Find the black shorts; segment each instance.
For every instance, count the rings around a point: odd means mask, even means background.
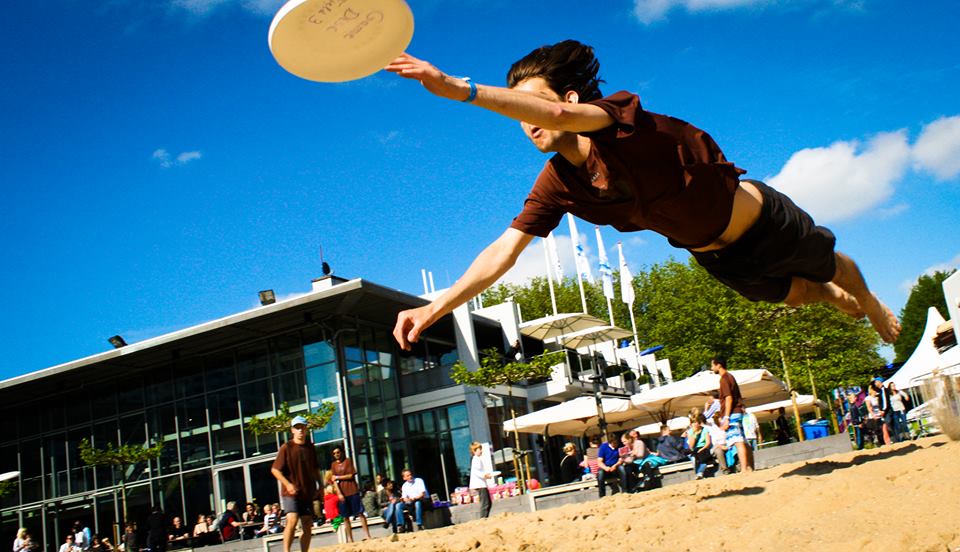
[[[338,507],[340,515],[346,519],[358,515],[365,514],[365,510],[362,504],[360,493],[344,497],[344,500],[339,503]]]
[[[751,301],[783,302],[789,292],[793,276],[816,282],[824,283],[833,280],[836,269],[834,248],[835,236],[829,229],[816,225],[810,216],[785,195],[759,181],[747,180],[759,189],[764,199],[758,220],[734,243],[720,250],[704,252],[691,252],[696,261],[715,278]]]
[[[280,496],[281,507],[285,514],[294,513],[300,516],[314,516],[313,503],[311,500],[307,500],[296,497],[286,496]]]

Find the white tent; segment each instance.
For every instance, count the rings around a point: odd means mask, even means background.
[[[940,356],[933,344],[933,338],[936,334],[937,327],[945,321],[935,307],[929,307],[926,325],[919,343],[913,353],[898,371],[884,383],[894,383],[899,390],[906,390],[919,384],[918,380],[927,375],[940,366]]]
[[[719,390],[719,376],[711,372],[704,371],[686,379],[652,389],[633,395],[630,400],[634,407],[641,411],[635,416],[638,421],[658,423],[665,419],[669,420],[679,414],[687,414],[692,407],[702,408],[713,391]],[[764,404],[789,398],[789,394],[781,381],[765,369],[729,370],[735,378],[746,406]]]
[[[527,433],[557,435],[583,435],[598,428],[599,422],[595,398],[591,396],[583,396],[551,407],[533,412],[504,422],[504,430],[510,432],[517,431]],[[613,424],[629,419],[634,414],[629,400],[616,398],[602,398],[602,405],[606,422]]]

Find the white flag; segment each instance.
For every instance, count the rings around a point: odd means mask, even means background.
[[[625,303],[632,305],[635,300],[635,292],[632,283],[633,277],[627,265],[622,249],[622,243],[618,242],[620,281],[622,301]]]
[[[581,278],[591,284],[595,283],[582,245],[579,233],[577,231],[574,218],[571,214],[567,213],[568,221],[570,229],[572,245],[575,257],[577,271]]]
[[[556,241],[552,232],[548,234],[546,241],[548,253],[548,256],[551,257],[550,262],[552,266],[552,273],[554,274],[556,283],[562,285],[564,276],[565,276],[560,260]]]
[[[602,239],[599,226],[595,226],[595,230],[599,251],[599,270],[601,277],[603,293],[606,298],[613,299],[614,295],[612,272]]]

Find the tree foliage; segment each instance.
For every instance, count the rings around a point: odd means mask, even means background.
[[[17,484],[16,480],[7,480],[5,481],[0,481],[0,498],[6,497],[6,496],[14,493],[16,488]]]
[[[147,447],[132,445],[125,445],[115,448],[112,443],[108,443],[104,449],[95,448],[88,438],[83,438],[79,444],[79,457],[87,466],[96,466],[115,465],[119,466],[130,465],[157,459],[163,451],[164,441],[157,441],[154,445]]]
[[[713,278],[693,260],[683,263],[671,259],[638,272],[633,281],[636,297],[634,308],[640,349],[658,345],[666,346],[659,356],[670,360],[674,379],[681,379],[692,374],[716,355],[727,356],[731,369],[766,367],[779,377],[784,378],[780,350],[788,366],[794,389],[802,393],[810,392],[810,373],[819,392],[841,385],[863,384],[884,361],[877,352],[879,337],[867,322],[852,319],[826,304],[809,305],[798,308],[748,301]],[[486,305],[512,296],[520,306],[524,317],[529,319],[552,313],[546,279],[537,277],[527,286],[503,285],[493,288],[483,296]],[[558,309],[563,312],[577,312],[581,310],[576,280],[568,279],[557,290]],[[606,319],[607,308],[600,285],[587,287],[589,313]],[[619,286],[615,286],[614,316],[618,326],[629,327],[629,307],[619,300]]]
[[[929,307],[936,307],[945,320],[949,318],[946,301],[941,283],[953,274],[955,270],[949,271],[938,271],[931,275],[921,275],[912,288],[906,303],[900,313],[900,318],[902,329],[900,336],[894,345],[895,357],[895,362],[902,362],[907,360],[918,344],[925,326]]]
[[[291,422],[296,415],[302,415],[307,421],[308,430],[319,430],[326,426],[334,416],[336,409],[336,404],[324,400],[316,411],[295,414],[290,412],[288,404],[283,401],[278,412],[273,416],[264,418],[252,417],[246,424],[248,430],[256,436],[273,433],[280,433],[288,431],[291,426]]]
[[[481,350],[480,366],[477,370],[471,371],[460,361],[456,362],[451,368],[450,375],[451,379],[458,384],[482,387],[494,387],[498,385],[505,385],[512,386],[524,380],[531,380],[542,379],[550,376],[552,366],[562,361],[563,357],[563,352],[549,353],[533,359],[529,362],[506,362],[500,351],[495,348]]]

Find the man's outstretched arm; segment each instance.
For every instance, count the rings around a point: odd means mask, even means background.
[[[461,278],[443,294],[428,305],[400,312],[393,334],[403,350],[411,350],[411,344],[417,342],[421,333],[439,319],[487,288],[515,264],[518,256],[534,237],[534,236],[509,227],[501,236],[481,252]]]
[[[599,130],[613,124],[613,119],[598,106],[568,101],[559,101],[529,92],[479,84],[474,104],[500,114],[541,128],[579,133]],[[438,96],[458,101],[464,101],[470,94],[470,85],[464,79],[449,76],[425,61],[403,54],[390,63],[385,69],[402,77],[417,80],[429,91]]]

